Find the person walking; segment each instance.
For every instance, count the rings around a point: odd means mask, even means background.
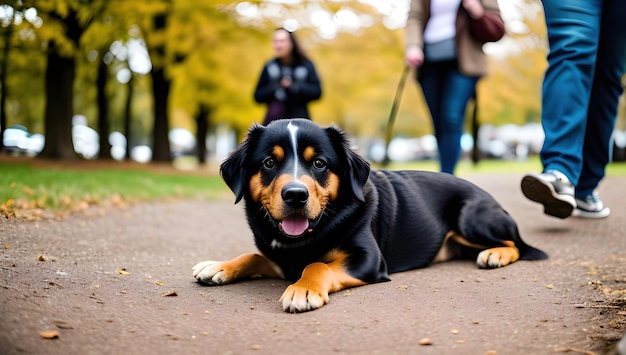
[[[280,27],[274,31],[272,37],[272,45],[275,56],[264,65],[254,93],[255,102],[267,104],[267,109],[263,124],[267,125],[273,120],[283,118],[302,118],[311,119],[307,106],[309,102],[319,99],[322,93],[320,80],[313,63],[305,54],[293,33]]]
[[[501,18],[497,0],[411,0],[405,32],[405,60],[408,65],[418,68],[416,78],[421,86],[432,120],[435,136],[438,144],[440,168],[442,172],[453,174],[461,154],[461,137],[463,133],[466,105],[475,94],[476,85],[481,76],[486,75],[488,67],[487,59],[482,49],[484,43],[499,40],[505,33],[504,23]]]
[[[596,189],[605,175],[605,169],[610,159],[612,133],[615,125],[619,97],[623,91],[621,77],[626,70],[626,0],[543,0],[545,18],[550,49],[547,57],[548,67],[543,81],[541,122],[545,133],[545,140],[540,153],[543,169],[542,173],[525,174],[521,182],[522,192],[528,199],[543,204],[545,214],[565,219],[571,215],[584,218],[604,218],[610,216],[610,209],[603,205]]]

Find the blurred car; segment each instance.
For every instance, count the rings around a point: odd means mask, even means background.
[[[45,143],[45,137],[40,134],[30,134],[27,128],[21,125],[14,125],[4,130],[3,140],[4,148],[8,154],[18,156],[35,156],[43,150]]]

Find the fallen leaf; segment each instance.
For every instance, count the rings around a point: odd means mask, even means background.
[[[177,292],[174,290],[172,290],[162,295],[162,297],[168,297],[177,296]]]
[[[432,343],[430,339],[428,338],[424,338],[422,339],[417,343],[420,345],[432,345]]]
[[[165,283],[161,281],[157,281],[153,283],[156,285],[161,286],[165,285],[163,284]]]
[[[116,271],[121,275],[129,275],[130,273],[126,271],[127,270],[123,268]]]
[[[452,332],[452,334],[457,334],[460,332],[458,330],[454,329],[450,332]]]
[[[10,248],[10,244],[9,243],[5,243],[4,246],[5,249],[9,249]]]
[[[47,339],[54,339],[59,337],[59,335],[58,331],[50,330],[52,331],[41,331],[39,334],[42,338]]]
[[[405,291],[410,287],[406,285],[401,285],[396,288],[401,291]]]
[[[47,256],[45,254],[41,254],[39,255],[37,260],[40,261],[44,262],[47,261]]]
[[[553,285],[549,284],[545,286],[545,287],[549,289],[553,289],[555,287]]]

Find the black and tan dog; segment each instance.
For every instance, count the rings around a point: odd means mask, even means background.
[[[281,297],[283,309],[294,313],[318,309],[328,302],[330,293],[352,287],[389,280],[390,273],[425,267],[433,263],[464,257],[475,257],[480,268],[495,268],[504,266],[521,259],[530,260],[547,258],[546,254],[526,244],[521,240],[516,223],[488,193],[469,182],[447,174],[418,171],[371,171],[369,164],[351,150],[344,134],[334,127],[323,128],[308,120],[277,120],[266,127],[256,125],[250,129],[246,139],[221,166],[222,177],[236,195],[236,202],[244,199],[248,222],[260,253],[245,254],[229,261],[207,261],[199,263],[193,268],[193,275],[199,282],[207,284],[227,284],[243,278],[266,277],[294,280]]]

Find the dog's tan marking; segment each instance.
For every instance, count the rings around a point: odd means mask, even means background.
[[[258,202],[260,199],[264,189],[261,178],[261,173],[259,172],[252,176],[249,183],[249,187],[252,200],[256,202]]]
[[[477,260],[477,264],[482,268],[493,268],[505,266],[518,260],[520,255],[518,250],[513,241],[507,240],[503,241],[500,247],[489,248],[485,246],[469,242],[467,239],[455,231],[449,231],[445,237],[442,246],[433,260],[434,263],[447,261],[459,256],[461,252],[461,246],[482,250],[479,254]]]
[[[333,201],[337,198],[339,191],[340,181],[339,176],[331,172],[328,177],[328,182],[326,187],[325,187],[328,192],[329,200]]]
[[[484,268],[496,268],[505,266],[519,260],[520,254],[518,249],[512,241],[504,241],[505,246],[492,248],[481,251],[479,254],[476,261],[479,267]]]
[[[329,197],[328,192],[323,188],[319,184],[313,177],[306,175],[300,178],[300,181],[305,184],[307,189],[309,193],[309,198],[306,205],[307,214],[310,219],[316,219],[323,210],[328,202]]]
[[[468,241],[461,235],[458,232],[450,230],[446,235],[443,242],[441,247],[432,262],[433,263],[448,261],[460,256],[461,252],[461,246],[471,247],[477,249],[486,249],[487,247],[471,243]]]
[[[274,219],[281,220],[285,217],[284,207],[282,197],[282,190],[285,185],[293,180],[293,176],[286,174],[282,174],[274,179],[268,186],[264,186],[261,190],[260,202]]]
[[[277,161],[279,162],[283,161],[285,154],[284,150],[281,146],[277,145],[273,147],[272,154]]]
[[[308,162],[312,161],[316,154],[315,150],[312,146],[308,146],[304,149],[303,154],[303,159]]]
[[[347,288],[359,286],[366,284],[366,283],[349,275],[345,267],[345,262],[349,255],[337,249],[335,249],[324,256],[320,261],[308,265],[304,270],[300,279],[285,290],[280,300],[285,311],[294,312],[301,312],[313,310],[319,308],[328,303],[329,299],[329,293],[336,292]]]
[[[236,258],[229,261],[217,262],[219,261],[207,261],[197,264],[193,269],[193,276],[203,282],[213,284],[222,284],[231,283],[237,280],[248,278],[258,278],[262,277],[269,278],[284,278],[281,269],[274,263],[265,257],[258,254],[251,253],[247,254],[243,254]]]

